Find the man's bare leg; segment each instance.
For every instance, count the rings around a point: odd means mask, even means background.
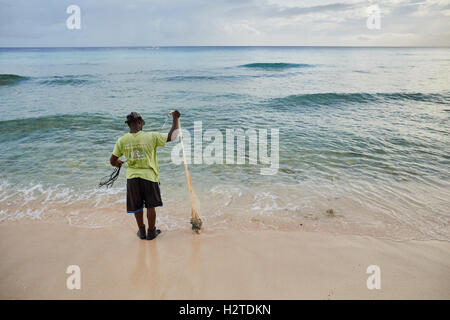
[[[135,216],[137,224],[139,228],[138,232],[137,233],[138,237],[143,240],[144,239],[146,239],[146,234],[144,221],[143,214],[143,210],[140,211],[135,213]]]
[[[155,228],[156,215],[156,211],[155,208],[147,208],[147,213],[148,225],[148,229],[149,231],[153,231]]]
[[[140,211],[135,213],[134,213],[138,227],[140,228],[144,226],[143,215],[143,210]]]
[[[161,231],[160,230],[155,228],[156,215],[156,211],[155,208],[147,208],[147,212],[148,226],[149,226],[146,239],[148,240],[152,240],[157,237],[157,235],[161,233]]]

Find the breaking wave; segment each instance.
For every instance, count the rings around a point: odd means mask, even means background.
[[[88,84],[92,82],[92,80],[88,79],[85,78],[87,77],[71,75],[67,75],[65,76],[54,76],[41,81],[40,82],[41,84],[51,86],[69,85],[78,86]]]
[[[311,94],[291,95],[286,97],[271,99],[270,101],[278,105],[292,106],[307,105],[321,105],[344,104],[356,104],[372,102],[395,101],[415,101],[445,104],[450,103],[450,95],[446,94],[405,93],[317,93],[315,94]]]
[[[292,68],[302,68],[311,67],[314,65],[307,64],[287,63],[252,63],[248,64],[241,65],[238,67],[249,68],[257,69],[276,70],[282,70]]]
[[[14,85],[18,83],[19,82],[29,79],[28,77],[21,76],[13,74],[0,74],[0,86]]]

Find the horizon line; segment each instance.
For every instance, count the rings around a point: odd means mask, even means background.
[[[0,46],[0,49],[66,49],[89,48],[265,48],[269,47],[278,48],[346,48],[450,48],[450,46],[388,46],[378,45],[370,46],[372,45],[364,46],[353,46],[322,45],[291,45],[293,46],[285,45],[257,45],[253,46],[237,45],[165,45],[161,46],[157,45],[134,45],[130,46],[38,46],[40,47],[32,46]]]

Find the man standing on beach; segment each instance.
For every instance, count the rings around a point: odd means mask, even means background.
[[[137,234],[140,239],[153,240],[161,231],[155,227],[156,215],[156,207],[162,206],[159,184],[159,172],[156,152],[156,148],[165,146],[166,142],[172,141],[172,135],[178,127],[178,119],[181,114],[176,110],[172,112],[173,119],[172,126],[168,134],[153,132],[143,132],[142,128],[146,123],[138,112],[132,112],[127,116],[125,123],[128,124],[130,131],[118,139],[116,143],[110,159],[111,166],[121,167],[124,162],[118,159],[123,155],[126,157],[127,165],[126,175],[127,179],[127,213],[134,213],[139,229]],[[145,227],[143,215],[144,206],[147,210],[148,228],[147,234]]]

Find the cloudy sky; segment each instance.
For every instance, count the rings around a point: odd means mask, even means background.
[[[68,0],[0,0],[0,47],[85,46],[154,46],[217,45],[275,45],[380,46],[450,46],[450,0],[293,0]],[[66,10],[71,3],[81,8],[81,30],[69,30],[66,26],[67,15]],[[368,28],[366,22],[374,5],[379,6],[381,26],[380,30]]]

